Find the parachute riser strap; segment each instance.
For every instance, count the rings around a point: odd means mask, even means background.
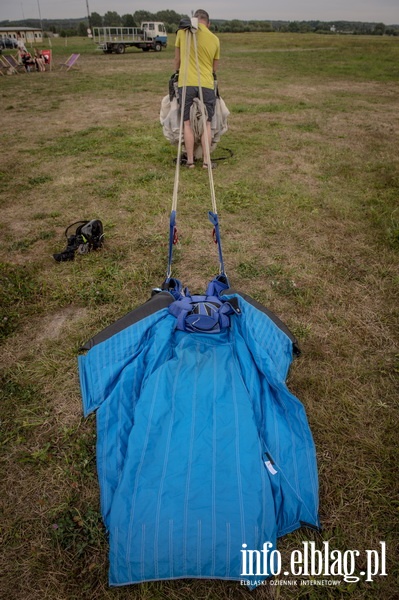
[[[173,246],[178,242],[176,223],[176,211],[172,210],[170,215],[169,236],[168,258],[167,279],[168,280],[170,279],[172,270],[173,250]]]
[[[208,166],[208,172],[211,196],[212,200],[213,212],[209,211],[208,215],[210,220],[214,227],[214,237],[218,247],[220,270],[220,274],[225,275],[224,261],[223,260],[221,239],[218,220],[216,198],[213,177],[212,167],[210,155],[210,146],[211,142],[208,138],[207,119],[205,113],[201,82],[198,55],[197,41],[194,35],[194,45],[196,62],[198,77],[198,84],[201,103],[201,109],[205,139],[206,139],[205,150],[206,154],[205,159]]]
[[[222,250],[222,246],[219,226],[218,215],[209,210],[208,216],[211,223],[214,227],[214,240],[218,247],[219,260],[220,266],[220,274],[226,276],[224,265]]]

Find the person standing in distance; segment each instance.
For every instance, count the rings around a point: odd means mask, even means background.
[[[211,122],[214,114],[216,98],[214,87],[214,76],[216,72],[220,55],[220,41],[209,29],[210,24],[209,15],[205,10],[200,9],[195,12],[194,17],[198,18],[198,30],[195,34],[197,37],[198,59],[201,85],[204,103],[206,107],[208,115],[207,128],[201,139],[203,159],[207,156],[205,144],[210,148],[211,134]],[[186,34],[184,30],[179,30],[176,37],[175,48],[175,70],[179,72],[178,82],[180,102],[182,106],[182,96],[183,84],[187,85],[183,119],[184,125],[184,142],[187,155],[187,163],[188,168],[194,168],[194,135],[190,123],[190,109],[195,98],[199,98],[198,76],[194,44],[191,43],[189,59],[187,67],[187,78],[185,82],[186,63]],[[208,165],[204,162],[203,167],[208,169]]]

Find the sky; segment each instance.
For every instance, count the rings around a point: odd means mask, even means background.
[[[91,12],[96,12],[101,15],[110,10],[122,15],[143,9],[154,13],[166,9],[173,10],[180,14],[189,14],[199,8],[209,11],[211,19],[274,20],[298,21],[307,20],[333,21],[338,20],[372,22],[382,22],[386,25],[399,24],[399,0],[281,0],[274,2],[267,0],[216,0],[199,0],[199,4],[192,4],[182,0],[144,0],[137,2],[132,0],[0,0],[0,20],[20,20],[26,18],[39,18],[39,9],[42,19],[65,18],[78,18],[87,16],[87,1]]]

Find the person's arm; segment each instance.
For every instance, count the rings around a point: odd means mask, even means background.
[[[216,73],[218,67],[219,61],[218,59],[214,59],[213,64],[213,72]]]
[[[180,55],[180,48],[176,47],[175,48],[175,56],[174,60],[175,72],[179,71],[180,67],[181,60]]]

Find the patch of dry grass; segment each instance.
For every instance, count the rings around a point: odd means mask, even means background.
[[[294,364],[289,379],[290,388],[305,404],[317,448],[321,489],[320,512],[324,532],[313,539],[341,550],[378,548],[379,540],[388,542],[387,577],[377,577],[373,583],[342,584],[339,589],[263,587],[251,593],[236,583],[191,581],[155,583],[114,590],[107,588],[107,543],[99,518],[98,488],[95,471],[95,421],[82,421],[76,361],[79,345],[113,320],[144,301],[163,280],[166,266],[168,217],[173,184],[175,152],[163,138],[157,117],[172,65],[172,47],[158,55],[132,52],[122,56],[102,56],[82,41],[68,41],[81,49],[80,71],[24,75],[0,78],[1,124],[4,139],[11,140],[0,166],[1,218],[2,347],[1,522],[0,594],[10,600],[137,598],[141,600],[197,598],[343,598],[350,595],[356,599],[397,597],[398,488],[397,483],[397,376],[399,367],[398,322],[399,174],[397,148],[398,119],[397,44],[393,39],[307,36],[226,36],[221,36],[224,55],[219,76],[222,95],[231,111],[230,128],[220,145],[234,149],[234,158],[220,163],[214,173],[228,275],[234,287],[244,290],[276,312],[299,337],[303,354]],[[199,169],[181,174],[178,224],[181,236],[173,273],[198,292],[218,267],[206,211],[211,207],[206,174]],[[64,228],[76,219],[102,218],[107,239],[105,250],[58,265],[50,255],[65,248]],[[279,542],[283,556],[313,534],[298,532]],[[54,49],[56,58],[69,53],[63,46]]]

